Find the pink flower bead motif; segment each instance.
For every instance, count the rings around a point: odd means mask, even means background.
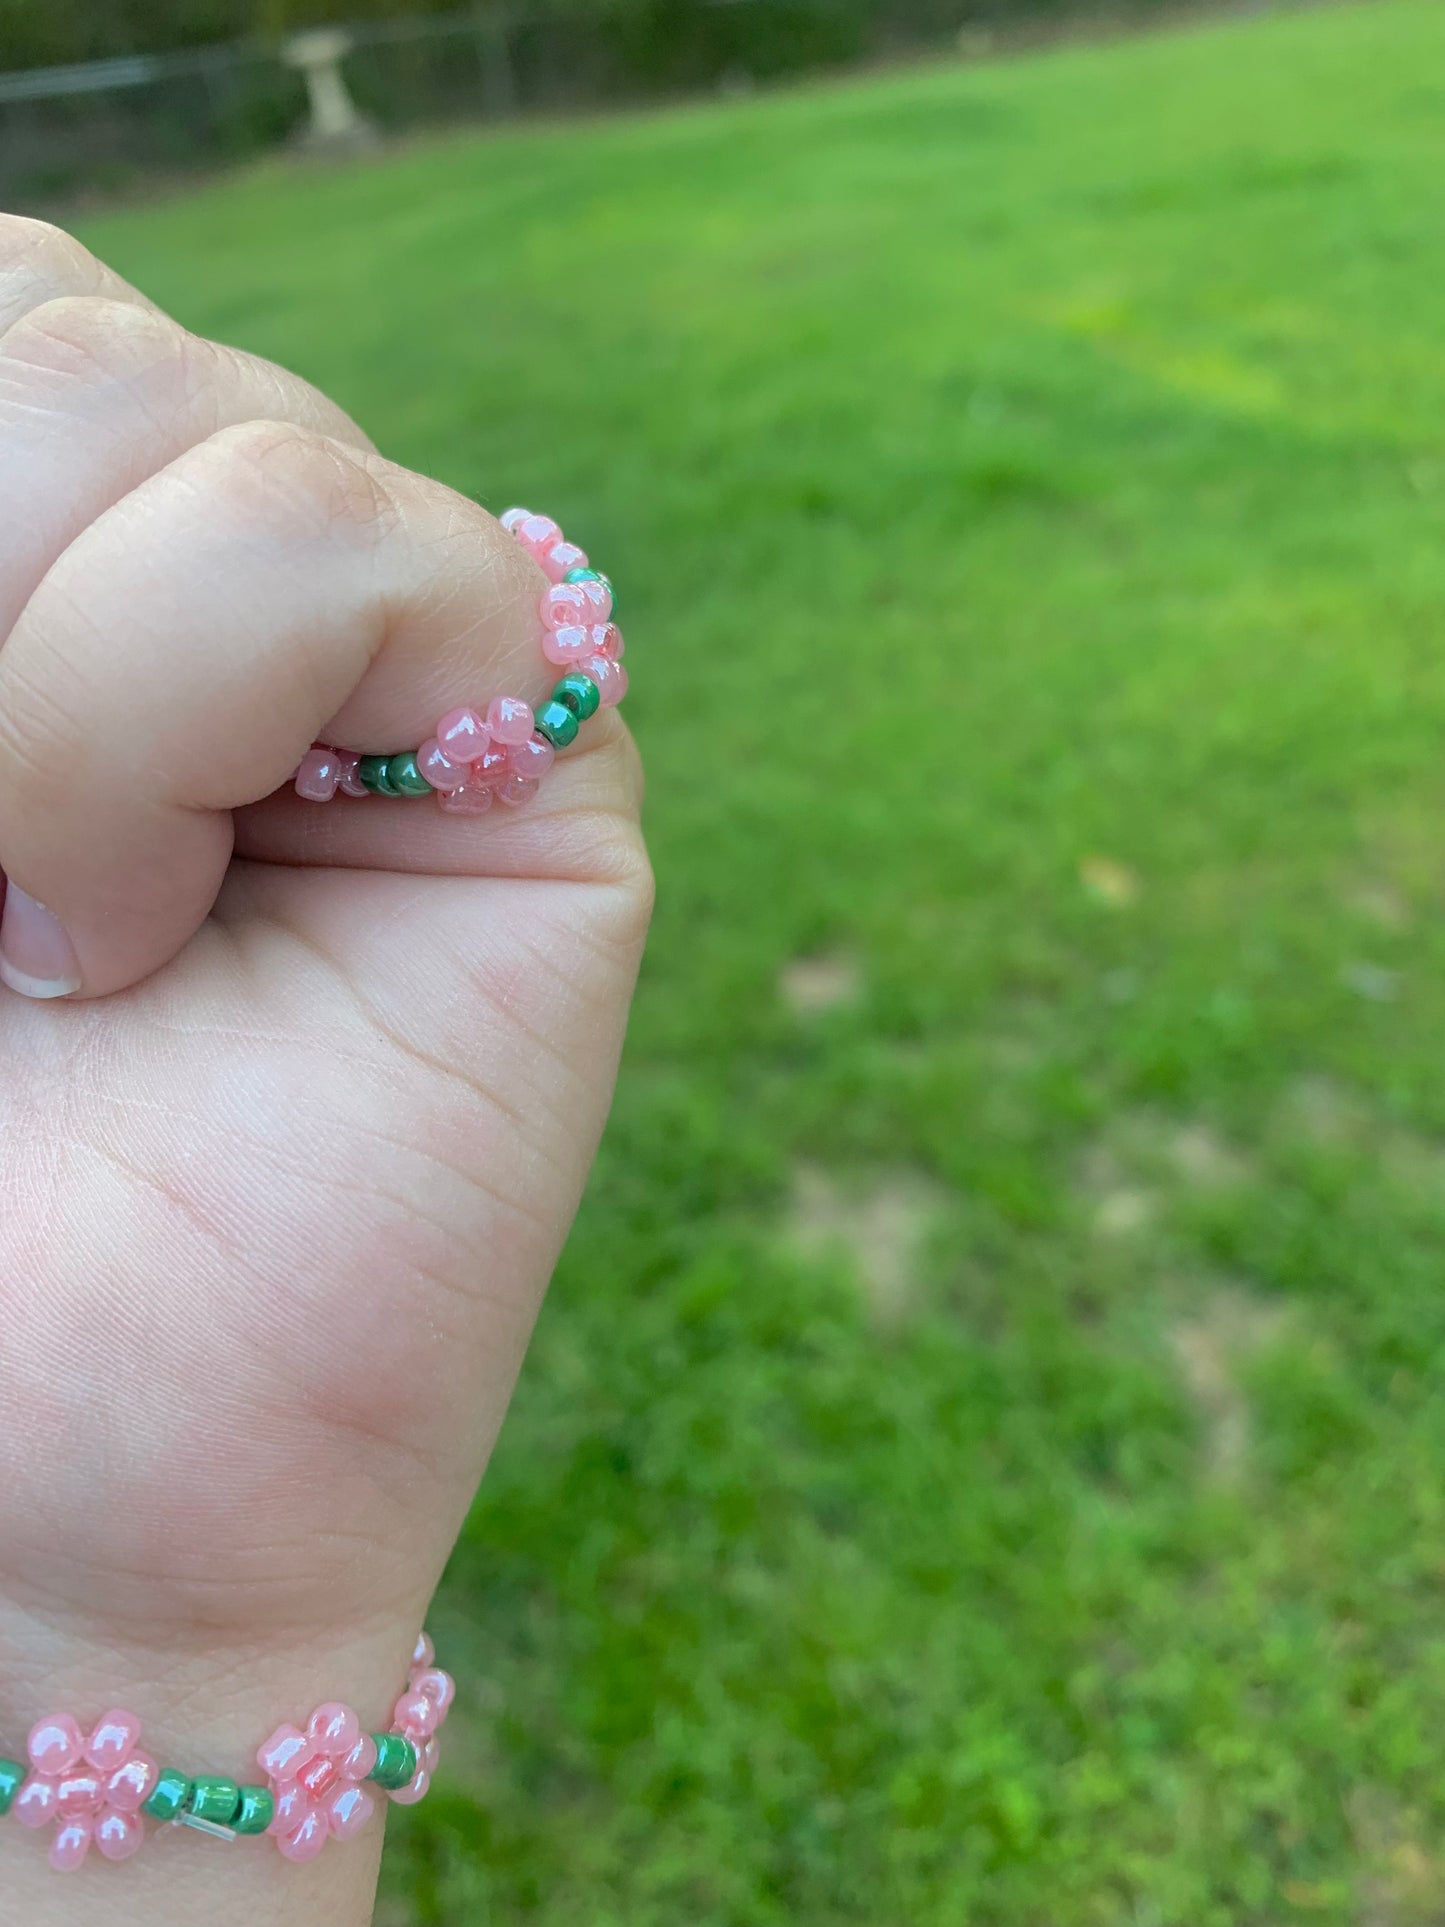
[[[486,721],[494,744],[509,747],[525,742],[533,733],[534,721],[532,709],[526,702],[516,698],[497,697],[489,704]]]
[[[290,1724],[279,1727],[257,1753],[257,1763],[267,1778],[276,1806],[270,1830],[283,1857],[295,1862],[312,1860],[330,1839],[349,1839],[366,1825],[376,1809],[374,1796],[364,1783],[378,1761],[375,1741],[363,1731],[357,1714],[344,1704],[332,1702],[316,1708],[304,1732]]]
[[[393,1803],[412,1806],[425,1797],[441,1757],[437,1734],[445,1721],[455,1698],[455,1685],[450,1676],[436,1666],[430,1640],[423,1634],[417,1645],[408,1684],[395,1706],[393,1730],[404,1734],[418,1750],[418,1769],[408,1785],[391,1793]]]
[[[455,791],[440,794],[438,800],[442,809],[451,813],[470,815],[482,814],[491,808],[498,787],[511,772],[511,751],[494,745],[467,769],[465,783]]]
[[[84,1862],[93,1843],[107,1860],[125,1860],[143,1844],[144,1832],[139,1810],[155,1787],[159,1771],[154,1761],[137,1749],[142,1725],[133,1715],[117,1710],[106,1714],[87,1738],[70,1714],[52,1715],[36,1723],[27,1741],[31,1772],[16,1798],[14,1813],[20,1824],[36,1829],[54,1824],[56,1831],[49,1852],[50,1865],[58,1871],[73,1871]]]

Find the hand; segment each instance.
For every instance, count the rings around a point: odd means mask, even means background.
[[[526,810],[454,818],[425,801],[303,803],[284,786],[313,738],[376,751],[418,744],[452,704],[550,687],[536,639],[541,572],[480,507],[377,456],[359,429],[315,390],[271,365],[189,335],[54,228],[5,218],[0,242],[0,864],[9,880],[0,955],[0,1005],[0,1752],[18,1756],[38,1714],[128,1706],[145,1720],[145,1745],[181,1768],[241,1774],[274,1724],[339,1697],[381,1723],[492,1444],[607,1110],[650,902],[634,751],[614,710],[596,717]],[[0,1890],[17,1921],[148,1923],[303,1917],[313,1927],[369,1919],[379,1841],[331,1846],[312,1866],[288,1867],[270,1845],[154,1835],[134,1862],[51,1875],[42,1841],[0,1824]]]

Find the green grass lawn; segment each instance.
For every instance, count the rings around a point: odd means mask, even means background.
[[[553,509],[621,583],[661,900],[613,1126],[493,1469],[435,1615],[466,1684],[442,1791],[394,1827],[381,1919],[394,1927],[1224,1927],[1224,1923],[1438,1923],[1445,1913],[1445,10],[1427,0],[1378,3],[590,126],[445,141],[337,173],[276,164],[173,203],[86,220],[84,236],[192,325],[290,362],[340,396],[392,454],[483,498]]]

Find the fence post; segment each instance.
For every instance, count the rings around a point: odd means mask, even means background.
[[[476,0],[474,14],[483,85],[483,100],[488,116],[507,119],[518,111],[519,93],[510,44],[507,17],[495,0]]]

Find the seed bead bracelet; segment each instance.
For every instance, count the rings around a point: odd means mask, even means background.
[[[288,1723],[277,1728],[255,1756],[266,1784],[242,1784],[233,1779],[161,1767],[140,1748],[141,1722],[125,1711],[108,1712],[87,1735],[70,1714],[50,1715],[35,1724],[28,1739],[28,1766],[0,1758],[0,1812],[33,1829],[54,1828],[48,1859],[57,1872],[78,1869],[93,1846],[109,1861],[129,1859],[146,1841],[145,1818],[193,1829],[223,1840],[269,1834],[286,1860],[311,1861],[331,1839],[347,1840],[365,1828],[377,1809],[372,1784],[399,1804],[416,1804],[429,1789],[440,1756],[437,1736],[455,1697],[454,1681],[436,1666],[431,1642],[423,1633],[415,1649],[405,1689],[396,1702],[390,1731],[368,1735],[355,1711],[336,1701],[317,1707],[304,1730]]]
[[[318,742],[303,759],[293,779],[298,795],[312,802],[328,802],[337,796],[437,797],[443,810],[478,815],[498,801],[513,808],[530,801],[556,753],[576,740],[580,726],[600,710],[620,703],[628,687],[623,637],[614,620],[613,587],[552,519],[515,506],[501,515],[501,524],[542,568],[550,583],[540,602],[541,651],[548,662],[566,671],[538,711],[517,697],[496,697],[483,712],[464,704],[442,716],[433,735],[416,750],[371,756]]]

